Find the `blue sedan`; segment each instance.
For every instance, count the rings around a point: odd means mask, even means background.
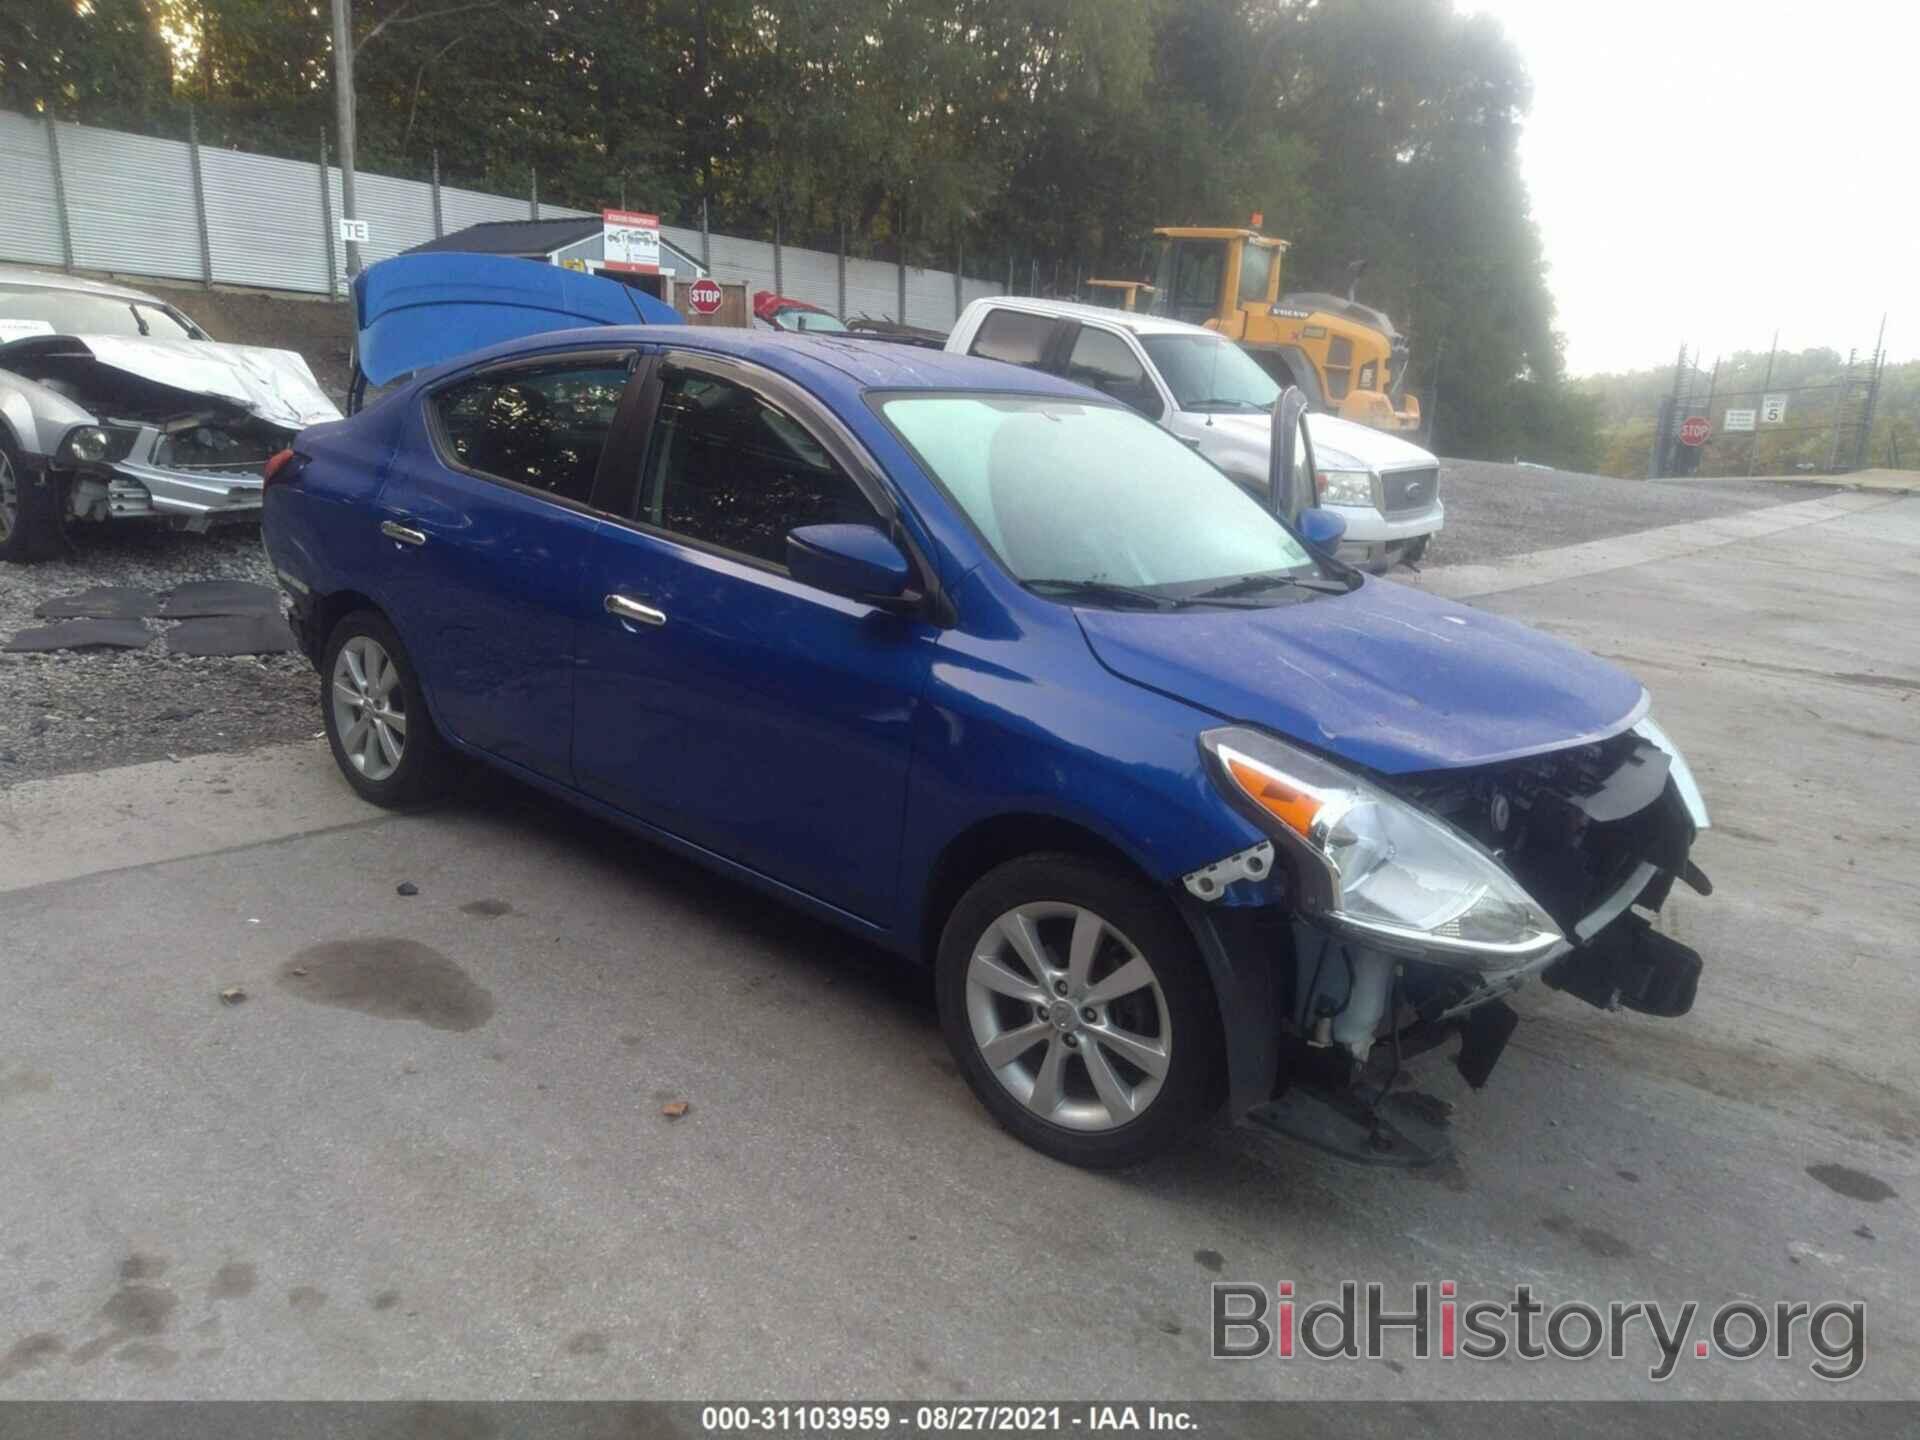
[[[1445,1146],[1393,1093],[1401,1065],[1453,1038],[1466,1079],[1483,1084],[1516,1019],[1501,997],[1530,976],[1594,1004],[1677,1016],[1691,1005],[1701,960],[1648,923],[1676,880],[1706,889],[1687,852],[1707,815],[1682,755],[1649,718],[1644,688],[1623,671],[1522,626],[1352,572],[1167,432],[1090,390],[1010,365],[864,341],[661,326],[615,326],[526,336],[411,376],[354,418],[309,429],[271,467],[264,538],[319,680],[326,733],[345,780],[380,806],[420,802],[476,758],[931,968],[944,1034],[976,1096],[1017,1137],[1073,1164],[1124,1165],[1159,1152],[1222,1107],[1354,1158],[1420,1163]]]

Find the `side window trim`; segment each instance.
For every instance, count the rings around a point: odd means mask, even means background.
[[[718,353],[667,347],[660,352],[647,377],[645,444],[636,473],[643,478],[650,470],[658,437],[656,420],[669,366],[685,369],[746,388],[789,417],[807,433],[849,477],[874,510],[881,529],[904,550],[915,572],[915,585],[927,598],[926,621],[944,628],[956,624],[957,614],[926,552],[903,520],[903,509],[884,480],[878,463],[841,420],[799,385],[767,368]],[[609,522],[651,537],[773,574],[790,577],[789,568],[652,523],[637,513],[644,494],[644,478],[634,486],[628,511],[608,515]]]
[[[597,516],[607,514],[589,502],[599,494],[601,479],[620,428],[620,418],[643,378],[641,370],[642,351],[632,345],[575,351],[551,352],[491,363],[453,374],[422,391],[419,400],[430,445],[437,462],[456,473],[582,513]],[[628,378],[596,470],[589,501],[583,501],[465,465],[454,451],[438,409],[437,398],[451,387],[490,377],[522,371],[597,364],[627,366]]]

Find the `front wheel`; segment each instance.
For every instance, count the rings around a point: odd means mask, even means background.
[[[1035,1149],[1069,1164],[1102,1168],[1133,1164],[1158,1155],[1205,1120],[1221,1055],[1219,1022],[1210,985],[1193,941],[1163,898],[1119,869],[1073,855],[1038,855],[1005,863],[978,881],[958,903],[944,930],[937,960],[936,988],[943,1031],[972,1090],[999,1122]]]
[[[377,612],[362,609],[346,616],[333,628],[321,660],[321,700],[327,737],[341,772],[360,796],[381,806],[400,806],[431,798],[444,787],[452,755],[432,723],[410,656],[391,625]]]
[[[60,553],[63,541],[65,485],[50,476],[31,474],[6,428],[0,425],[0,560],[21,563],[50,558]]]

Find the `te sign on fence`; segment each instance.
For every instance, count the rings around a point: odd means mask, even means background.
[[[1700,446],[1706,442],[1711,432],[1709,417],[1696,415],[1687,418],[1680,427],[1679,436],[1681,443],[1690,446]]]
[[[611,271],[658,274],[660,254],[659,217],[654,214],[607,209],[603,213],[603,267]]]
[[[363,245],[370,243],[370,228],[367,220],[342,218],[339,222],[339,237],[342,242]]]

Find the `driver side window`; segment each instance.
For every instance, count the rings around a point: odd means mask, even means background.
[[[803,426],[749,388],[695,370],[667,368],[641,496],[641,520],[673,534],[784,569],[787,532],[797,527],[826,523],[881,524],[880,518],[859,488]]]

